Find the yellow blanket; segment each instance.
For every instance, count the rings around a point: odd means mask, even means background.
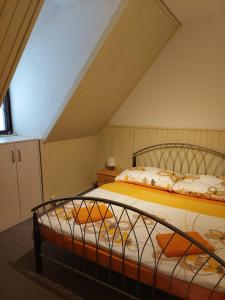
[[[225,218],[225,203],[217,201],[188,196],[151,188],[120,182],[115,182],[101,186],[101,189],[107,190],[113,192],[129,196],[143,200],[168,206],[172,207],[179,208],[203,214],[219,217]]]

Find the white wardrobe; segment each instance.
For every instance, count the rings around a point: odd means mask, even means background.
[[[30,140],[26,141],[3,143],[0,144],[0,232],[10,227],[31,217],[31,208],[42,203],[42,190],[41,169],[39,145],[39,140]]]

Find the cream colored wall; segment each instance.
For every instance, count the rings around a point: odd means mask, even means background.
[[[131,161],[132,153],[146,146],[159,143],[172,142],[180,142],[191,143],[212,148],[225,153],[225,131],[211,130],[194,130],[172,129],[148,128],[122,127],[117,127],[109,126],[102,129],[98,135],[90,137],[57,142],[42,143],[41,146],[44,190],[44,197],[45,201],[52,197],[73,195],[89,188],[95,184],[96,180],[96,170],[104,166],[106,161],[109,156],[113,156],[116,158],[117,166],[124,168],[131,165]]]
[[[43,171],[44,197],[45,201],[52,197],[59,196],[73,195],[89,188],[95,183],[96,179],[97,146],[97,136],[89,137],[80,139],[76,139],[59,142],[43,143],[41,144],[42,164]]]
[[[225,129],[225,90],[224,86],[225,78],[225,1],[200,1],[201,6],[195,1],[168,1],[168,5],[175,2],[174,9],[177,8],[178,17],[182,16],[181,20],[183,25],[169,42],[143,77],[135,88],[123,103],[111,119],[108,125],[133,126],[147,126],[181,128]]]
[[[221,152],[225,154],[225,130],[202,130],[180,129],[145,128],[125,127],[107,126],[101,130],[98,136],[98,168],[103,167],[108,157],[111,156],[115,157],[118,167],[125,168],[131,166],[131,161],[132,153],[145,147],[156,144],[170,142],[178,142],[195,144],[211,148]]]

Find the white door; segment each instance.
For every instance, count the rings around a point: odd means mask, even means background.
[[[18,188],[16,166],[16,160],[14,144],[1,144],[0,147],[0,231],[4,230],[14,225],[19,222],[20,218],[20,210],[19,203]]]
[[[16,152],[17,168],[18,176],[19,196],[20,200],[21,220],[22,221],[32,216],[31,209],[37,205],[41,204],[42,200],[41,175],[39,147],[38,141],[29,141],[23,142],[15,143]]]

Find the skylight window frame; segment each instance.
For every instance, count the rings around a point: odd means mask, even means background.
[[[6,126],[5,130],[0,130],[0,135],[9,135],[13,133],[12,118],[11,111],[10,98],[10,94],[9,89],[3,101],[4,103],[4,113]]]

